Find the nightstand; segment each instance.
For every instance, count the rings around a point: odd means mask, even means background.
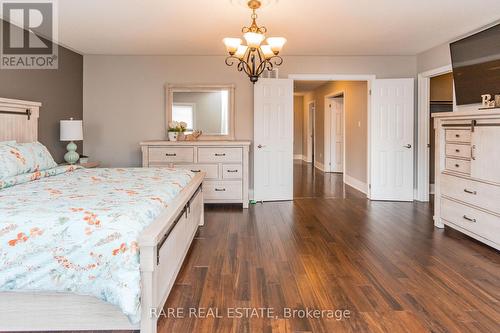
[[[85,168],[99,168],[100,166],[100,162],[89,162],[85,163],[80,163],[76,165],[79,165]]]

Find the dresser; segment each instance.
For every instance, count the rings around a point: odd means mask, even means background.
[[[250,141],[146,141],[141,143],[143,167],[170,167],[190,170],[195,173],[204,172],[205,178],[203,185],[204,199],[205,203],[241,203],[244,208],[248,208],[249,202],[248,192],[249,186],[249,153]]]
[[[460,231],[474,238],[495,248],[500,250],[500,108],[491,110],[463,111],[433,114],[436,140],[435,172],[436,176],[434,221],[436,227],[443,228],[445,225]]]

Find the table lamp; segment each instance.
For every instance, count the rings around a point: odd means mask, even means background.
[[[76,151],[78,146],[73,142],[83,140],[83,125],[81,120],[74,120],[71,117],[70,120],[60,120],[60,141],[70,141],[66,148],[67,148],[67,152],[64,156],[65,161],[69,164],[74,164],[79,160],[79,155]]]

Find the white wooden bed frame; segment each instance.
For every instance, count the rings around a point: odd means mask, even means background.
[[[117,330],[135,330],[140,329],[141,333],[154,333],[157,329],[157,318],[154,314],[154,308],[158,312],[163,306],[170,292],[199,225],[203,225],[204,221],[203,195],[201,188],[204,174],[197,174],[194,178],[169,205],[154,222],[143,231],[139,238],[141,281],[141,323],[133,326],[119,308],[91,296],[83,296],[71,293],[25,292],[0,292],[0,331]],[[15,140],[19,142],[31,142],[37,140],[38,119],[41,103],[0,98],[0,141]]]

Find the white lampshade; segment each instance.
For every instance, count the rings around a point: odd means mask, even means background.
[[[262,42],[265,38],[265,35],[264,35],[260,33],[250,32],[248,32],[244,34],[244,37],[247,43],[248,47],[253,48],[258,48]]]
[[[239,38],[225,38],[224,37],[223,42],[225,45],[228,52],[229,53],[232,55],[235,53],[242,42],[243,41]]]
[[[268,59],[274,56],[274,54],[272,50],[270,45],[261,45],[261,47],[260,47],[265,58]]]
[[[240,45],[237,50],[235,54],[235,58],[236,57],[240,59],[243,59],[247,51],[248,47],[245,45]]]
[[[286,42],[286,39],[282,37],[269,37],[268,39],[267,37],[267,42],[271,47],[272,51],[276,54],[277,54],[281,51],[283,47]]]
[[[83,124],[81,120],[73,120],[71,117],[70,120],[60,120],[60,141],[76,141],[83,140]]]

